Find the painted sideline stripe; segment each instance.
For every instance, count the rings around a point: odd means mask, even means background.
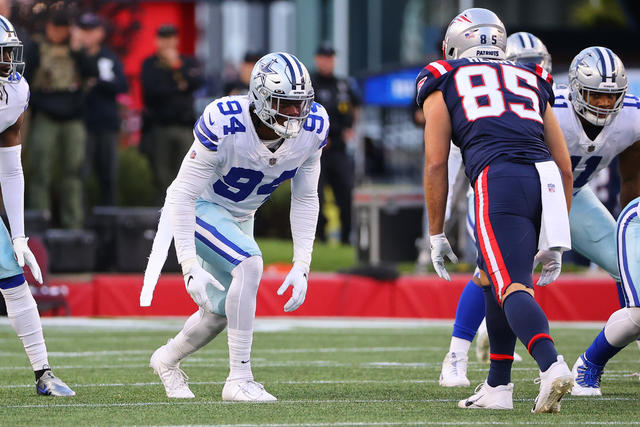
[[[319,318],[260,317],[256,318],[254,331],[261,332],[275,332],[309,328],[322,329],[376,329],[385,328],[389,329],[402,328],[449,327],[453,326],[453,320],[412,319],[370,318]],[[81,317],[63,318],[45,317],[41,319],[44,327],[76,327],[82,329],[78,331],[70,331],[66,328],[64,332],[73,332],[87,333],[89,328],[113,330],[155,330],[162,331],[166,330],[177,331],[182,328],[187,317],[128,318],[116,318],[104,319]],[[605,322],[550,322],[551,328],[558,328],[601,329]],[[10,326],[8,318],[2,317],[0,321],[0,326]]]

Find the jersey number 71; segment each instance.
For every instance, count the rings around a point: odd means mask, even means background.
[[[454,77],[457,91],[462,100],[462,106],[468,121],[474,121],[481,118],[492,117],[499,117],[508,109],[521,118],[543,122],[540,112],[540,98],[536,92],[520,83],[523,82],[532,87],[538,88],[538,79],[535,74],[524,69],[509,65],[500,64],[502,79],[500,79],[496,69],[488,65],[477,64],[460,67]],[[531,101],[531,108],[524,102],[510,102],[506,105],[502,90],[503,88],[516,95]],[[483,99],[482,106],[479,100]]]

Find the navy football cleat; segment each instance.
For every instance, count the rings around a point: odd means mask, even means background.
[[[76,394],[73,390],[68,387],[63,381],[58,378],[48,369],[36,382],[36,390],[38,395],[61,396],[65,397],[68,396],[75,396]]]

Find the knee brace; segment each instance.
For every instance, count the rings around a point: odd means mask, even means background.
[[[33,309],[37,309],[37,304],[30,291],[29,287],[26,282],[19,286],[7,289],[1,289],[1,291],[6,303],[8,317],[10,318],[18,316],[23,313]]]
[[[606,340],[612,345],[616,347],[623,347],[635,340],[640,336],[640,307],[633,307],[629,308],[623,308],[613,313],[608,320],[604,329]]]
[[[256,297],[263,270],[263,261],[261,256],[253,256],[246,259],[236,266],[232,271],[233,278],[228,291],[225,304],[225,309],[230,329],[251,330],[255,315],[256,301]]]

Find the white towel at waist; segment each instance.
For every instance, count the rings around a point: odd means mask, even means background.
[[[151,305],[154,290],[166,260],[171,243],[173,239],[169,211],[165,206],[162,210],[156,234],[153,243],[151,252],[145,272],[143,285],[140,296],[140,306],[146,307]]]
[[[559,248],[562,250],[567,250],[571,249],[571,242],[569,220],[562,180],[555,161],[546,161],[544,162],[535,163],[540,178],[542,210],[540,233],[538,244],[538,250],[546,250],[552,248]]]

